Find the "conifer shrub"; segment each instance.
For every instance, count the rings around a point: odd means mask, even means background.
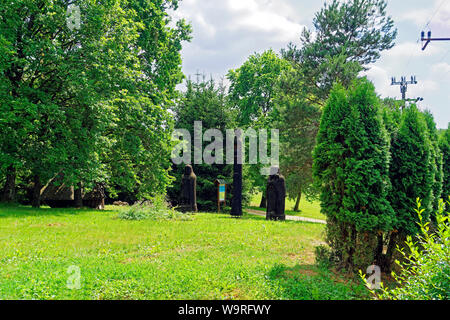
[[[380,103],[372,83],[364,78],[356,81],[350,88],[346,89],[340,85],[335,85],[324,109],[314,154],[313,173],[320,192],[321,207],[327,218],[327,241],[338,258],[340,267],[348,269],[365,268],[373,263],[380,251],[378,236],[381,232],[390,230],[395,222],[395,215],[387,198],[389,183],[389,139],[381,116]]]

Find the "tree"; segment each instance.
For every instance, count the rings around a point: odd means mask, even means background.
[[[171,116],[167,109],[176,97],[175,85],[182,80],[180,51],[182,41],[189,39],[190,27],[180,20],[173,28],[167,11],[177,7],[178,2],[169,0],[153,1],[130,1],[110,0],[100,4],[91,0],[77,1],[81,15],[80,29],[69,29],[66,22],[67,4],[63,2],[18,0],[1,6],[0,38],[7,46],[5,58],[1,60],[3,90],[7,93],[0,101],[4,117],[0,123],[2,127],[0,140],[8,142],[1,149],[1,168],[6,168],[11,176],[22,166],[31,172],[34,182],[33,206],[39,207],[41,188],[49,179],[63,171],[65,182],[74,185],[83,182],[87,185],[107,181],[113,193],[117,187],[136,192],[137,197],[146,198],[163,191],[170,182],[169,167]],[[4,194],[8,192],[13,183],[7,183]]]
[[[367,267],[375,260],[380,251],[377,235],[381,231],[389,231],[394,222],[394,213],[386,197],[388,192],[389,144],[380,111],[380,105],[373,86],[367,79],[359,79],[347,90],[339,85],[335,86],[325,107],[323,113],[314,154],[313,172],[319,187],[322,212],[327,215],[327,241],[340,261],[340,267],[348,269]]]
[[[276,89],[281,75],[290,68],[289,63],[280,57],[271,49],[260,54],[251,55],[245,63],[239,68],[235,70],[230,70],[227,77],[230,82],[229,94],[229,98],[232,108],[237,111],[237,125],[244,129],[252,128],[256,130],[261,129],[272,129],[274,121],[279,115],[274,104],[277,92]],[[246,168],[247,173],[246,178],[249,184],[263,193],[261,207],[265,207],[265,188],[267,177],[261,175],[262,164],[258,164]]]
[[[439,140],[440,151],[441,150],[443,154],[443,190],[442,197],[445,203],[450,200],[450,143],[450,124],[448,129],[444,131]]]
[[[386,16],[386,1],[363,1],[355,0],[346,2],[334,1],[330,4],[326,4],[315,16],[313,22],[316,36],[312,38],[312,32],[305,29],[301,36],[302,48],[290,43],[287,48],[282,50],[282,56],[292,64],[292,69],[281,85],[280,94],[280,103],[283,107],[292,104],[282,115],[280,123],[285,133],[280,135],[284,138],[282,163],[288,183],[288,190],[295,194],[299,203],[300,190],[316,191],[311,185],[312,177],[311,171],[312,153],[315,145],[314,140],[320,120],[321,109],[325,103],[334,84],[339,81],[346,88],[356,79],[358,73],[380,57],[380,52],[391,48],[396,35],[391,18]]]
[[[430,140],[432,147],[432,159],[430,164],[434,179],[432,187],[432,206],[433,210],[432,213],[438,212],[439,208],[439,203],[441,199],[443,187],[443,155],[439,147],[439,139],[438,132],[434,118],[430,111],[426,110],[423,114],[427,127]]]
[[[225,131],[234,127],[234,116],[227,103],[225,88],[222,84],[217,85],[213,79],[206,80],[204,75],[202,79],[197,79],[195,82],[189,79],[186,83],[186,90],[180,100],[174,108],[176,129],[186,129],[190,134],[193,142],[194,136],[195,121],[200,121],[202,124],[202,137],[207,129],[216,129],[222,132],[224,138],[223,143],[225,145]],[[216,179],[223,179],[231,184],[233,175],[233,166],[225,164],[225,160],[223,164],[193,164],[194,171],[197,176],[197,197],[198,209],[201,211],[213,211],[217,210],[217,190],[214,183]],[[184,170],[184,164],[177,165],[173,164],[173,169],[172,174],[176,179],[172,187],[168,190],[168,194],[173,203],[178,204],[180,199],[181,189],[181,180]],[[191,143],[191,156],[194,155],[194,143]],[[227,191],[227,198],[230,199],[230,188]],[[205,147],[205,141],[201,146]]]
[[[276,105],[279,110],[279,118],[277,122],[277,127],[280,128],[280,142],[281,146],[280,157],[280,168],[286,178],[286,186],[288,197],[296,200],[294,211],[298,211],[300,202],[303,194],[314,197],[318,191],[313,187],[312,168],[313,161],[312,155],[315,145],[321,114],[320,108],[308,102],[303,93],[303,83],[296,80],[300,77],[297,76],[298,69],[293,68],[290,72],[286,72],[281,78],[279,86],[279,90],[276,101]]]
[[[305,85],[310,86],[311,99],[317,103],[323,103],[337,78],[346,83],[353,80],[355,74],[380,58],[380,52],[392,48],[397,34],[392,18],[387,15],[386,8],[387,4],[385,0],[357,0],[345,1],[333,0],[330,4],[326,4],[315,16],[313,21],[315,38],[312,37],[313,32],[305,28],[301,36],[302,46],[300,50],[292,44],[284,53],[304,66]]]
[[[389,173],[392,189],[389,194],[388,198],[396,214],[396,222],[394,226],[397,231],[392,233],[390,238],[388,252],[388,258],[392,257],[397,244],[402,247],[405,240],[408,235],[414,236],[419,233],[418,222],[418,217],[411,212],[411,208],[415,208],[415,200],[419,198],[422,199],[422,206],[424,210],[423,217],[425,221],[429,220],[432,208],[432,193],[434,180],[433,157],[433,147],[429,137],[427,125],[422,114],[415,105],[412,105],[404,109],[400,126],[398,132],[393,136],[391,144],[391,159]]]

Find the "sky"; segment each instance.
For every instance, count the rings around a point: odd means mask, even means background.
[[[325,1],[315,0],[182,0],[179,9],[171,14],[175,20],[185,18],[193,26],[193,40],[189,43],[185,43],[182,52],[184,73],[194,79],[196,73],[202,73],[219,80],[224,78],[230,69],[236,69],[252,54],[259,53],[271,48],[277,52],[291,42],[300,45],[300,33],[304,27],[312,28],[312,22],[315,13],[324,5]],[[434,115],[438,128],[447,128],[450,118],[450,42],[431,42],[425,51],[421,51],[420,32],[432,30],[432,37],[450,37],[450,0],[388,0],[387,13],[394,19],[398,32],[395,47],[382,53],[382,57],[364,74],[373,82],[380,96],[401,98],[400,86],[391,86],[391,77],[416,76],[419,84],[408,86],[407,98],[423,97],[424,101],[419,103],[420,108],[430,110]]]

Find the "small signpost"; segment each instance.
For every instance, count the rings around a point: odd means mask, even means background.
[[[219,214],[220,212],[221,203],[226,204],[226,186],[227,184],[225,180],[221,179],[217,179],[215,182],[215,183],[217,187],[217,202],[218,210]]]

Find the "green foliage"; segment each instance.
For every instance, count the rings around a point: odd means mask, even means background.
[[[315,261],[316,263],[319,267],[329,269],[335,265],[337,261],[336,262],[337,257],[335,255],[334,251],[329,247],[322,245],[315,247]]]
[[[435,232],[431,232],[429,223],[423,216],[426,210],[422,208],[420,200],[417,198],[417,209],[414,211],[417,216],[420,233],[415,237],[408,236],[406,243],[406,250],[400,249],[404,259],[402,262],[398,262],[401,271],[392,274],[397,283],[394,288],[387,288],[383,286],[380,292],[371,291],[379,299],[400,300],[448,300],[450,296],[450,231],[449,227],[450,223],[448,213],[443,216],[443,210],[444,206],[441,199],[438,213],[436,216],[436,225]]]
[[[280,169],[286,179],[287,196],[291,199],[301,200],[302,195],[312,198],[316,197],[317,191],[313,184],[312,167],[313,162],[312,155],[315,145],[321,114],[321,110],[316,106],[310,103],[302,93],[303,87],[303,83],[299,81],[298,68],[294,68],[281,77],[276,103],[279,114],[276,124],[280,131]]]
[[[0,66],[0,172],[6,172],[9,177],[27,174],[28,182],[33,175],[37,190],[56,174],[63,171],[66,183],[74,185],[82,181],[88,187],[96,182],[105,182],[113,195],[117,190],[133,192],[136,198],[146,198],[163,191],[170,182],[168,157],[170,150],[171,116],[167,109],[177,96],[175,86],[182,80],[181,65],[181,42],[190,39],[190,27],[182,20],[173,24],[167,10],[177,9],[178,0],[135,1],[109,0],[101,3],[91,0],[76,1],[81,13],[81,28],[72,30],[67,27],[66,18],[67,2],[61,1],[38,0],[14,0],[0,5],[0,41],[3,45]],[[39,198],[34,204],[39,205]]]
[[[441,198],[443,187],[443,155],[439,147],[439,139],[438,132],[434,118],[431,112],[427,110],[423,114],[424,118],[426,122],[431,145],[432,147],[431,165],[431,169],[433,172],[432,197],[431,199],[432,203],[433,212],[437,212],[439,208],[439,203]]]
[[[305,29],[301,35],[302,47],[298,48],[292,44],[282,51],[283,57],[292,63],[292,68],[282,80],[278,94],[280,107],[279,126],[282,130],[281,135],[283,140],[281,166],[282,170],[286,177],[288,188],[288,193],[291,198],[300,198],[303,191],[308,196],[313,196],[318,192],[312,183],[312,155],[319,126],[321,111],[319,107],[324,105],[334,84],[339,81],[344,87],[350,86],[361,70],[368,64],[377,60],[380,56],[380,52],[391,48],[396,35],[391,18],[386,16],[386,1],[366,1],[354,0],[349,2],[334,1],[325,4],[323,8],[316,14],[313,21],[315,32],[314,40],[311,31]]]
[[[183,94],[183,96],[174,108],[175,118],[175,129],[187,129],[191,136],[191,162],[194,158],[194,121],[202,121],[202,135],[209,129],[216,129],[222,132],[223,136],[223,143],[225,148],[226,129],[233,128],[234,122],[234,117],[227,104],[225,89],[222,84],[216,85],[214,80],[206,80],[204,76],[195,82],[189,79],[186,84],[186,90]],[[217,211],[217,188],[214,183],[216,179],[224,179],[230,184],[232,183],[233,169],[233,165],[219,164],[210,165],[205,163],[200,165],[193,165],[194,172],[197,176],[197,203],[200,211]],[[175,206],[179,202],[181,194],[181,179],[184,172],[184,164],[178,165],[173,164],[171,174],[176,179],[172,186],[168,191],[169,197]],[[230,204],[232,193],[229,187],[227,190],[227,202]],[[203,141],[203,147],[210,143]]]
[[[277,129],[277,120],[279,120],[280,114],[275,104],[278,84],[283,73],[290,69],[290,64],[285,60],[280,57],[272,50],[267,50],[261,54],[257,53],[253,54],[246,60],[242,66],[235,70],[230,70],[227,77],[230,82],[230,85],[228,98],[231,106],[236,112],[236,124],[243,129],[251,128],[255,130],[264,129]],[[251,186],[252,191],[258,191],[265,192],[267,180],[266,176],[261,175],[262,164],[256,164],[245,167],[244,181],[246,185]],[[270,150],[271,137],[269,132],[268,146]]]
[[[132,206],[121,211],[118,216],[120,219],[127,220],[185,220],[190,219],[190,214],[183,214],[173,209],[165,200],[164,196],[155,196],[151,201],[147,201],[143,203],[138,203]]]
[[[450,124],[448,129],[444,131],[439,140],[439,146],[441,151],[443,155],[443,191],[442,198],[447,200],[450,196]]]
[[[305,28],[301,36],[302,45],[300,49],[291,43],[283,53],[284,57],[301,65],[303,69],[303,82],[308,91],[310,100],[321,105],[325,102],[331,89],[336,81],[340,81],[344,86],[348,86],[363,68],[379,59],[380,53],[393,47],[397,33],[391,18],[386,15],[386,0],[353,0],[344,2],[336,0],[327,3],[315,16],[313,21],[315,37],[312,37],[313,32]]]
[[[353,86],[347,90],[338,85],[333,89],[323,113],[314,154],[313,172],[321,192],[320,196],[322,212],[327,215],[328,222],[327,233],[327,239],[330,245],[339,257],[341,266],[348,268],[368,262],[373,262],[375,232],[382,230],[390,230],[394,222],[394,213],[386,198],[388,191],[389,142],[383,123],[380,110],[380,104],[372,84],[367,79],[359,79]]]
[[[282,73],[290,68],[289,63],[280,57],[271,49],[260,54],[251,55],[245,63],[239,68],[235,70],[230,70],[227,77],[230,82],[229,97],[232,107],[238,110],[237,120],[238,124],[244,128],[250,127],[257,128],[268,128],[274,115],[274,101],[276,94],[276,86]]]
[[[414,104],[404,109],[401,123],[397,133],[394,134],[391,145],[391,161],[389,170],[389,174],[392,186],[392,190],[389,194],[388,198],[396,214],[397,220],[394,226],[401,233],[408,235],[416,235],[419,231],[417,224],[418,220],[416,215],[411,214],[410,208],[414,207],[414,199],[420,198],[424,200],[422,203],[425,210],[424,219],[429,219],[432,209],[432,191],[434,180],[434,170],[433,151],[428,132],[427,125],[421,113]]]

